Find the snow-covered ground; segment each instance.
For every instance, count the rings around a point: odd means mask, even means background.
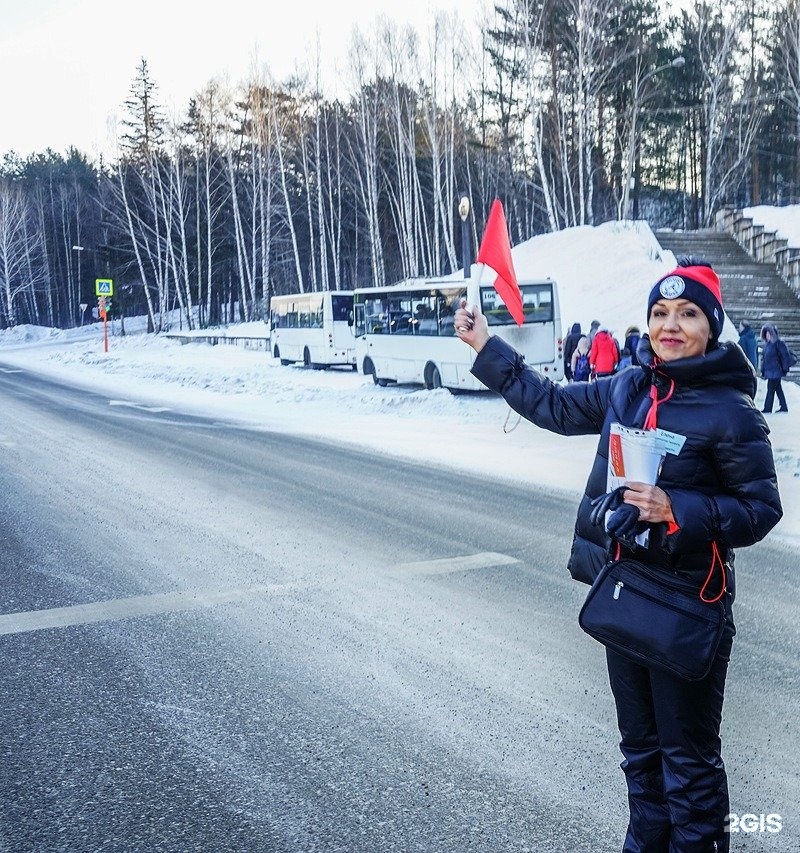
[[[196,343],[184,344],[162,336],[137,334],[111,338],[109,354],[103,353],[101,325],[63,332],[27,326],[0,333],[0,364],[21,366],[106,395],[112,403],[123,399],[235,420],[248,426],[356,444],[378,452],[560,491],[576,497],[584,485],[596,445],[594,436],[560,438],[517,418],[498,397],[487,393],[452,396],[447,390],[427,391],[412,387],[376,387],[370,378],[345,370],[318,371],[281,366],[265,352]],[[660,257],[649,229],[627,229],[616,224],[596,228],[584,227],[535,238],[513,249],[519,277],[549,275],[559,283],[564,326],[597,318],[621,335],[632,322],[643,328],[646,297],[654,280],[675,263],[671,256]],[[795,509],[800,498],[800,387],[785,383],[790,414],[768,416],[786,514],[775,533],[800,546],[800,516]],[[228,334],[263,334],[264,323],[228,327]],[[759,383],[757,403],[762,405],[766,383]],[[126,330],[135,330],[134,321],[126,320]]]
[[[788,205],[783,207],[765,206],[757,206],[743,209],[744,216],[752,219],[755,224],[763,225],[766,231],[776,231],[779,238],[787,239],[790,247],[800,248],[800,205]]]

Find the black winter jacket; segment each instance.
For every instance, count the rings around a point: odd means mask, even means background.
[[[578,512],[568,569],[574,578],[590,584],[608,559],[611,543],[603,529],[589,523],[590,500],[606,492],[610,423],[641,427],[651,403],[649,390],[654,383],[660,400],[667,397],[674,381],[671,397],[658,406],[658,427],[687,437],[680,454],[666,456],[657,484],[668,494],[679,530],[668,535],[666,524],[651,524],[650,547],[636,554],[642,561],[687,574],[701,585],[711,564],[713,541],[727,563],[733,560],[733,548],[751,545],[764,537],[781,518],[782,512],[766,421],[753,405],[757,379],[737,344],[721,344],[704,355],[656,364],[648,337],[643,335],[638,350],[640,366],[589,384],[557,385],[524,364],[522,356],[501,339],[493,336],[477,356],[472,372],[484,385],[500,393],[514,410],[538,426],[563,435],[600,434],[596,456]]]

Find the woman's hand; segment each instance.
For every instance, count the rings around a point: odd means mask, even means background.
[[[457,336],[471,347],[479,353],[489,339],[488,324],[478,305],[474,305],[471,312],[466,309],[467,300],[462,298],[460,308],[456,310],[454,317],[454,324]]]
[[[675,522],[670,500],[667,494],[659,487],[639,482],[628,482],[623,495],[624,503],[636,506],[639,510],[639,520],[647,522]]]

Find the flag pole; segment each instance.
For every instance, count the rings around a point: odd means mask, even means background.
[[[486,265],[479,262],[477,265],[478,269],[477,274],[477,278],[471,278],[467,280],[467,304],[468,310],[471,310],[473,305],[480,305],[480,289],[482,282],[484,272]]]

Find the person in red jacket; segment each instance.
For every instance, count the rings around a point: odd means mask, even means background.
[[[599,377],[611,375],[615,372],[619,359],[619,352],[609,330],[601,326],[594,338],[590,353],[590,361],[592,373],[595,377]]]

